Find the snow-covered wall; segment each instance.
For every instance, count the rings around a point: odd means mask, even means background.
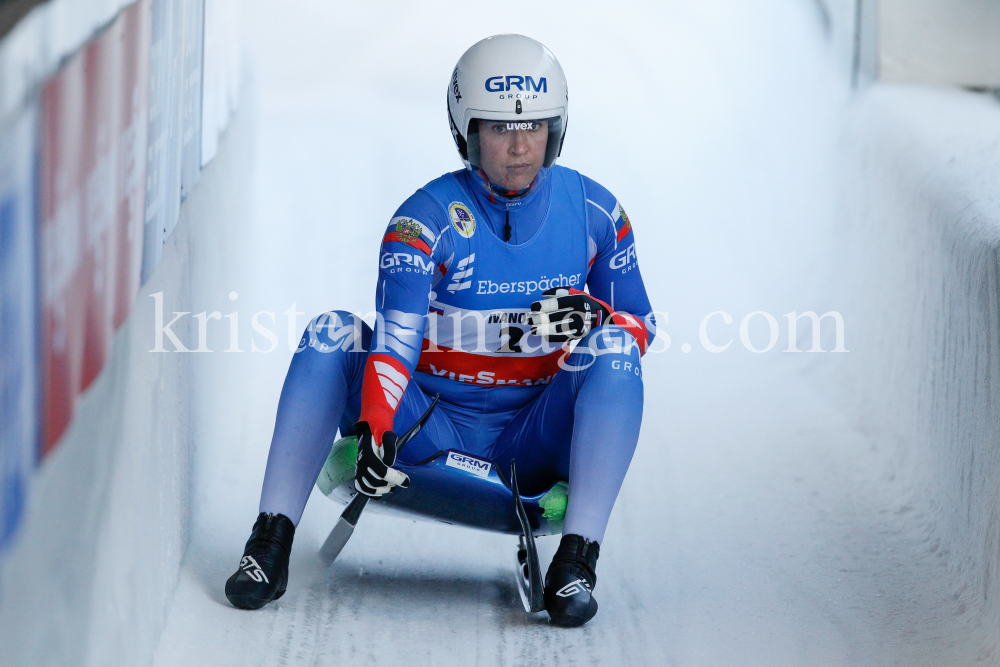
[[[979,638],[980,657],[995,665],[1000,611],[1000,360],[1000,106],[992,97],[953,90],[878,84],[852,102],[843,132],[843,190],[837,288],[850,305],[851,353],[835,383],[863,431],[874,441],[884,460],[884,484],[900,488],[898,514],[917,513],[924,555],[947,566],[957,608],[956,621]]]
[[[229,291],[225,268],[230,262],[240,262],[240,229],[247,216],[244,193],[251,161],[247,114],[237,114],[211,162],[182,208],[178,225],[166,244],[158,269],[142,290],[131,316],[115,336],[113,352],[102,374],[80,400],[76,418],[59,447],[45,461],[34,478],[21,531],[0,572],[0,663],[13,666],[148,665],[162,629],[188,539],[194,450],[198,429],[197,406],[192,405],[193,388],[206,355],[152,352],[157,299],[148,295],[162,294],[162,308],[169,323],[172,311],[195,311],[213,295]],[[197,340],[197,322],[186,316],[173,329],[183,341]]]
[[[0,665],[142,665],[151,660],[187,545],[191,516],[192,449],[196,436],[197,366],[185,354],[150,354],[159,308],[169,314],[219,290],[219,267],[238,249],[250,160],[246,127],[226,129],[241,97],[243,55],[240,0],[51,0],[31,10],[0,43],[0,338],[3,348],[0,382]],[[190,319],[173,328],[185,339]],[[205,186],[196,187],[205,164]]]

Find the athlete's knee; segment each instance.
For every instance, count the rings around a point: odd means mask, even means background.
[[[628,329],[616,324],[607,324],[593,329],[581,340],[581,344],[588,345],[594,340],[598,344],[610,346],[616,345],[625,348],[630,348],[634,347],[638,350],[638,343],[635,337]]]
[[[620,326],[610,324],[596,328],[581,340],[575,350],[590,354],[596,357],[607,356],[618,356],[633,357],[638,360],[641,356],[641,349],[634,335],[628,330]]]
[[[594,330],[581,340],[575,349],[569,365],[576,369],[586,371],[586,381],[642,383],[642,376],[640,347],[634,336],[624,328],[614,325],[607,325]]]
[[[617,379],[623,374],[636,377],[641,384],[642,380],[642,373],[640,360],[638,358],[626,357],[614,358],[609,360],[604,367],[605,375],[613,377]]]
[[[321,314],[312,319],[303,333],[296,352],[312,349],[321,353],[328,353],[338,350],[346,352],[365,352],[371,339],[372,329],[360,317],[347,311],[333,310]]]

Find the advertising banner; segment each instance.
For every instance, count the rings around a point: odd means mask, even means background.
[[[106,29],[69,60],[45,86],[41,96],[40,207],[40,243],[43,329],[44,452],[51,450],[70,422],[76,396],[94,381],[107,361],[115,329],[125,320],[137,293],[141,264],[147,118],[150,3],[146,0],[131,5]]]
[[[85,299],[84,324],[83,370],[78,391],[90,385],[103,367],[109,354],[113,332],[112,319],[116,250],[113,244],[115,237],[115,185],[118,178],[117,169],[118,135],[121,88],[120,83],[122,63],[121,38],[122,21],[118,19],[97,38],[88,43],[78,58],[82,58],[85,79],[82,132],[82,161],[80,174],[83,206],[81,275],[84,282],[81,296]]]
[[[40,279],[42,303],[43,452],[49,452],[70,423],[76,394],[82,383],[85,318],[93,277],[84,274],[85,231],[83,227],[83,185],[86,61],[81,53],[69,60],[59,73],[46,83],[41,96],[39,195],[39,233]]]
[[[35,109],[31,108],[0,124],[0,342],[0,486],[0,552],[9,544],[20,520],[26,491],[37,457],[38,435],[39,362],[37,339],[38,296],[36,286],[35,223]]]
[[[151,2],[144,0],[125,10],[119,20],[122,25],[122,52],[125,56],[122,62],[119,125],[118,177],[116,181],[117,272],[113,326],[116,331],[126,319],[139,291],[142,265],[145,188],[147,154],[149,83]]]
[[[187,197],[200,178],[202,162],[201,150],[202,146],[203,65],[205,0],[185,0],[183,55],[183,95],[181,111],[182,140],[181,171],[182,199]]]
[[[202,76],[202,17],[204,10],[203,0],[152,0],[152,8],[149,116],[149,147],[146,171],[146,203],[142,276],[142,283],[146,282],[159,262],[164,244],[176,225],[182,199],[194,186],[200,174]]]
[[[244,54],[242,40],[245,4],[242,0],[205,0],[203,74],[204,81],[202,107],[202,141],[201,158],[203,166],[212,160],[217,152],[220,138],[228,125],[230,117],[238,106],[242,83]]]

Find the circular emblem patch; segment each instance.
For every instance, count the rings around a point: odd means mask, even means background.
[[[466,238],[471,238],[475,231],[476,222],[474,217],[470,210],[463,204],[458,202],[453,202],[449,207],[450,218],[453,225],[459,234]]]

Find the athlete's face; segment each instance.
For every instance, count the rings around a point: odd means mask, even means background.
[[[516,123],[527,124],[531,129],[508,129],[508,122],[480,121],[479,135],[481,160],[481,166],[491,182],[511,190],[519,190],[530,185],[538,173],[544,162],[548,133],[547,120]]]

